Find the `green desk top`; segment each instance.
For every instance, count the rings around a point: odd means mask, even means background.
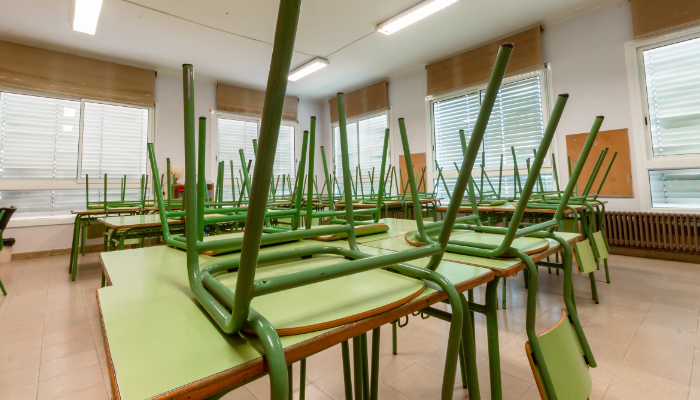
[[[160,214],[147,214],[145,215],[131,215],[107,217],[98,218],[97,221],[113,229],[128,229],[135,228],[156,227],[161,225]],[[177,219],[171,219],[167,222],[171,225],[183,224],[185,220]]]
[[[260,359],[259,344],[256,337],[244,334],[224,335],[193,298],[187,280],[185,264],[186,253],[166,246],[153,247],[100,254],[109,282],[113,285],[98,290],[97,294],[111,370],[121,399],[147,399],[179,388],[202,385],[201,380],[214,376],[224,379],[242,370],[251,373],[245,378],[250,381],[261,375],[262,371],[250,371],[251,361]],[[332,337],[340,337],[353,325],[363,326],[368,319],[334,329],[280,338],[286,352],[297,351],[300,346],[309,350],[301,356],[308,356],[339,341]],[[493,279],[493,273],[485,269],[444,261],[438,270],[463,291]],[[435,289],[429,285],[418,298],[406,304],[406,314],[441,300]],[[317,266],[339,262],[339,258],[320,256],[307,260],[289,263],[290,270]],[[265,252],[319,245],[317,241],[307,240],[264,248],[261,252]],[[283,270],[283,266],[262,267],[257,277]],[[361,246],[361,250],[374,255],[386,254],[389,250]],[[200,264],[237,255],[226,255],[216,257],[200,256]],[[341,278],[329,281],[336,291],[347,281]],[[373,274],[385,279],[390,272],[374,270]],[[322,305],[312,312],[331,312]],[[347,242],[339,241],[334,246],[347,247]],[[280,298],[278,306],[290,301]],[[367,275],[362,284],[373,278]],[[385,323],[377,319],[377,326]],[[264,305],[253,303],[257,308]]]

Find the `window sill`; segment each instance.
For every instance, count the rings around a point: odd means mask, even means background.
[[[62,216],[46,217],[34,217],[22,218],[14,219],[9,222],[7,227],[8,229],[15,228],[19,228],[41,226],[64,225],[69,225],[74,223],[75,219],[75,215],[60,215]]]

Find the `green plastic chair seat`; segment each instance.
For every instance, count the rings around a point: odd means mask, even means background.
[[[592,380],[589,373],[589,367],[584,356],[583,350],[575,331],[569,320],[566,310],[562,308],[562,318],[555,326],[537,337],[552,381],[556,397],[562,400],[585,400],[589,398],[592,388]],[[539,370],[533,359],[532,349],[529,340],[525,346],[528,358],[542,399],[547,400],[551,398],[545,391]]]
[[[356,237],[366,236],[371,235],[382,233],[389,231],[389,226],[382,224],[373,224],[371,225],[363,225],[355,227],[355,233]],[[348,238],[346,233],[339,233],[333,235],[316,237],[315,240],[326,241],[332,241],[339,240]]]
[[[481,243],[492,245],[500,245],[504,239],[504,235],[487,233],[475,232],[454,231],[450,239],[461,240],[468,242]],[[513,240],[511,246],[528,254],[534,254],[545,250],[550,247],[550,242],[546,239],[541,238],[521,237]],[[421,246],[425,244],[416,237],[418,230],[406,233],[405,238],[408,243],[417,246]],[[511,257],[509,254],[505,254],[501,257]]]

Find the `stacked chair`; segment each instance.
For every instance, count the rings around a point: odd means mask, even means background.
[[[270,374],[271,399],[285,400],[290,396],[288,370],[279,336],[314,329],[326,329],[369,316],[365,313],[317,323],[312,326],[299,326],[285,318],[285,307],[297,307],[295,290],[314,286],[314,292],[325,286],[353,292],[354,285],[364,288],[376,279],[391,287],[409,284],[420,288],[427,280],[443,290],[452,306],[452,313],[442,389],[442,399],[452,398],[459,349],[463,344],[471,398],[479,398],[473,331],[462,327],[472,325],[468,304],[463,294],[457,292],[453,284],[437,271],[449,240],[491,110],[512,50],[511,43],[501,46],[487,91],[485,105],[480,112],[478,126],[472,137],[453,196],[437,240],[419,248],[378,256],[362,252],[357,246],[355,212],[351,206],[345,206],[343,219],[333,219],[333,224],[298,230],[304,179],[297,179],[295,209],[279,211],[268,211],[267,203],[286,87],[300,7],[300,0],[281,0],[261,125],[257,160],[250,185],[247,207],[205,208],[204,148],[206,118],[199,118],[199,157],[196,153],[193,65],[183,65],[186,174],[184,212],[166,211],[162,194],[156,193],[166,244],[186,251],[190,290],[203,309],[225,334],[253,333],[259,337]],[[368,372],[359,361],[366,358],[366,335],[354,339],[356,399],[368,393],[376,398],[378,370],[372,368],[371,390],[365,390]],[[245,221],[245,231],[238,236],[204,239],[204,215],[225,214],[209,218],[205,221]],[[334,235],[344,235],[348,242],[337,246],[308,244],[276,246],[274,251],[265,251],[264,246]],[[343,176],[351,177],[342,95],[338,99]],[[339,262],[312,269],[283,271],[284,266],[299,259],[325,259],[335,257]],[[167,217],[185,217],[185,237],[168,235]],[[199,254],[235,250],[241,250],[238,257],[223,257],[201,267]],[[295,221],[289,230],[266,227],[265,219],[291,216]],[[310,165],[306,220],[325,215],[312,212],[312,170]],[[351,179],[343,179],[345,205],[353,202]],[[416,267],[404,262],[429,257],[428,267]],[[148,148],[154,177],[158,177],[152,143]],[[348,342],[343,344],[345,365],[349,366]],[[353,276],[372,272],[374,278],[357,280]],[[378,366],[378,352],[372,352],[372,366]],[[379,200],[383,186],[384,168],[381,169]],[[414,182],[412,191],[414,205],[418,195]],[[268,274],[271,263],[280,274]],[[261,305],[262,311],[252,308],[253,303]],[[378,341],[379,333],[377,328],[372,339]]]

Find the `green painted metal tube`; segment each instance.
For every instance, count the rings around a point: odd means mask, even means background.
[[[370,389],[370,400],[378,400],[378,387],[379,363],[380,343],[381,327],[373,329],[372,334],[371,374]]]
[[[295,211],[295,215],[292,219],[292,223],[291,230],[297,230],[300,224],[300,217],[301,207],[303,195],[303,179],[298,179],[297,187],[296,192],[296,197],[294,207]],[[308,130],[303,132],[301,160],[299,162],[299,167],[297,172],[297,176],[303,177],[305,169],[307,148],[309,134]]]
[[[310,230],[313,223],[312,214],[313,216],[313,188],[316,183],[314,179],[315,153],[315,139],[316,117],[312,115],[310,123],[309,139],[308,168],[309,172],[307,198],[307,206],[305,220],[305,228]]]
[[[344,180],[343,178],[344,189],[346,220],[350,225],[354,220],[352,201],[351,174],[349,164],[349,155],[345,151],[341,156]],[[341,147],[347,149],[348,145],[347,133],[343,99],[344,95],[343,93],[338,93],[337,97],[339,124]],[[348,232],[347,240],[351,249],[357,249],[357,246],[354,228]]]
[[[362,379],[362,367],[361,344],[360,338],[361,337],[357,336],[352,338],[353,344],[353,352],[354,384],[355,400],[363,400]]]
[[[343,364],[344,387],[345,391],[345,400],[352,400],[352,384],[351,367],[349,349],[349,345],[348,341],[343,341],[341,344]]]
[[[377,199],[377,212],[375,215],[374,222],[378,223],[381,216],[381,210],[384,193],[385,179],[384,175],[386,166],[386,155],[388,151],[389,143],[390,131],[389,129],[385,129],[384,143],[383,148],[383,154],[381,166],[379,185],[379,189]]]
[[[602,178],[599,186],[597,191],[596,192],[596,197],[599,195],[606,180],[618,153],[614,152],[612,157],[608,166]]]
[[[601,153],[592,171],[588,181],[582,193],[582,197],[587,197],[589,194],[593,184],[593,182],[597,176],[598,173],[606,156],[609,149],[605,148]]]
[[[197,173],[198,196],[197,205],[197,222],[198,240],[203,242],[204,230],[204,204],[207,198],[207,189],[205,173],[206,147],[206,123],[207,121],[205,117],[199,117],[199,139],[198,150],[199,154],[198,158]]]

